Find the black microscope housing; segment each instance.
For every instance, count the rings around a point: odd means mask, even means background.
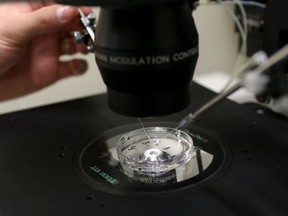
[[[198,55],[198,36],[191,13],[190,5],[186,2],[174,2],[172,3],[144,5],[133,8],[129,7],[119,8],[102,8],[100,12],[95,38],[96,52],[96,61],[104,81],[107,86],[108,100],[109,107],[116,112],[122,114],[132,116],[155,116],[173,113],[181,110],[187,106],[190,102],[190,92],[189,88],[195,67]]]
[[[81,3],[101,6],[95,34],[95,58],[103,80],[107,87],[108,99],[108,105],[114,111],[123,115],[144,117],[164,115],[176,112],[181,110],[188,106],[190,102],[190,82],[193,76],[198,56],[198,36],[192,15],[191,1],[177,1],[173,0],[147,1],[136,0],[132,1],[111,1],[105,2],[88,0]],[[62,0],[61,3],[80,4],[80,1],[68,1]]]

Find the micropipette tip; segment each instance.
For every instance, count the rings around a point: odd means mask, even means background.
[[[192,113],[190,113],[182,119],[178,125],[177,129],[178,128],[185,128],[191,124],[195,118],[195,115]]]

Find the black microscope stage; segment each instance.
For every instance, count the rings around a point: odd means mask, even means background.
[[[114,145],[120,135],[141,127],[137,119],[118,115],[108,109],[106,94],[95,96],[0,116],[0,216],[56,216],[103,215],[111,216],[124,215],[128,216],[161,215],[230,215],[288,215],[288,121],[282,116],[273,113],[256,104],[239,105],[227,100],[213,108],[185,131],[192,136],[195,145],[214,156],[210,165],[196,176],[178,183],[159,185],[146,185],[132,180],[110,164],[101,154],[107,152],[105,144]],[[194,110],[213,97],[214,93],[194,83],[192,87],[192,103],[187,109],[179,113],[154,119],[143,119],[145,126],[174,126],[186,114]]]

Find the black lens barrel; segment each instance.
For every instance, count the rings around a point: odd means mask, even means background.
[[[188,2],[166,2],[164,3],[143,5],[135,7],[101,7],[96,30],[95,39],[96,52],[95,55],[97,64],[108,90],[108,102],[111,109],[121,114],[132,116],[156,116],[163,115],[179,111],[186,107],[190,103],[189,84],[192,78],[198,56],[198,36],[191,13],[191,9]]]

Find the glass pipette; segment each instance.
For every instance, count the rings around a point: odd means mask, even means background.
[[[185,116],[180,122],[177,127],[177,129],[182,128],[184,128],[191,124],[195,119],[206,111],[208,110],[222,100],[239,89],[241,88],[241,82],[238,82],[238,83],[231,87],[226,91],[222,93],[221,93],[212,99],[202,106],[197,110],[194,113],[192,112]]]
[[[195,119],[218,103],[219,102],[242,87],[242,81],[240,81],[226,91],[221,93],[205,104],[196,111],[194,113],[192,112],[185,116],[180,122],[176,128],[176,129],[183,128],[184,128],[191,124]],[[262,64],[255,69],[254,72],[261,73],[262,73],[268,69],[275,64],[282,60],[288,56],[288,44],[281,49],[273,55]]]

